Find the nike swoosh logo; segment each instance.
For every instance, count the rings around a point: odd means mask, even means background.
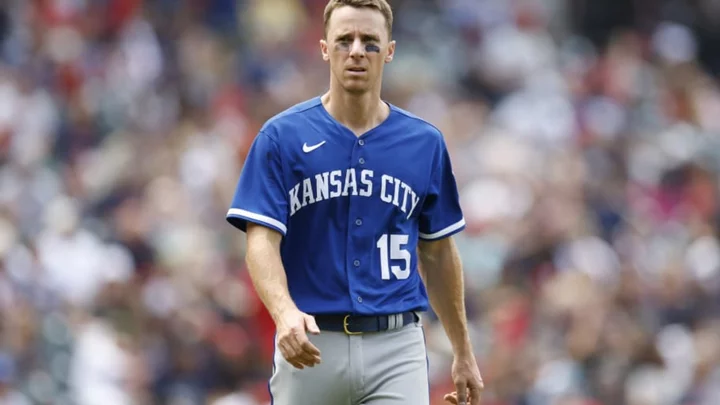
[[[320,147],[327,142],[325,141],[323,141],[315,145],[309,146],[305,142],[303,145],[303,150],[306,154],[307,153],[311,152]]]

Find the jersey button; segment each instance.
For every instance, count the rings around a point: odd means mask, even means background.
[[[360,262],[359,260],[355,260],[353,263],[355,267],[359,267],[360,266]]]
[[[358,141],[359,145],[362,146],[365,144],[364,139],[363,141],[362,139]]]
[[[362,220],[360,219],[356,219],[355,224],[358,226],[362,225]]]
[[[362,297],[358,296],[357,298],[358,302],[362,303],[360,302],[364,301],[362,299]]]
[[[359,161],[360,164],[364,164],[365,162],[364,158],[360,158]]]

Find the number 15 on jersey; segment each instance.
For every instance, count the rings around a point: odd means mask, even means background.
[[[381,269],[381,276],[383,280],[390,280],[390,272],[399,280],[407,279],[410,274],[411,254],[405,247],[409,241],[409,236],[405,234],[383,234],[378,240],[376,246],[379,250]],[[402,261],[402,265],[391,265],[390,261]]]

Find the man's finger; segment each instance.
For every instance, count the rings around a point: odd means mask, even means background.
[[[296,357],[300,355],[302,353],[302,349],[301,347],[293,336],[289,336],[285,342],[284,342],[289,355],[292,357]]]
[[[320,355],[320,352],[318,348],[309,341],[306,336],[306,338],[301,343],[301,347],[303,351],[303,352],[307,353],[311,355],[318,356]]]
[[[300,362],[308,366],[312,366],[319,363],[320,353],[319,349],[312,344],[303,330],[295,333],[291,334],[291,339],[294,357],[296,361]]]
[[[311,343],[308,338],[304,331],[294,334],[294,342],[298,350],[297,356],[307,357],[309,359],[320,356],[320,352],[318,348]]]
[[[296,356],[289,344],[283,342],[279,342],[278,347],[283,358],[294,367],[302,369],[304,367],[297,361]]]
[[[307,339],[304,331],[298,330],[293,330],[289,335],[287,341],[288,345],[291,347],[293,352],[295,356],[299,356],[304,350],[302,346],[303,339]]]
[[[471,385],[469,386],[470,396],[470,404],[473,405],[480,405],[481,403],[481,399],[482,383],[479,384],[481,385]]]
[[[311,367],[315,365],[320,363],[320,359],[319,356],[312,355],[308,353],[304,352],[301,352],[296,358],[297,360],[303,364]]]
[[[457,403],[459,405],[467,405],[467,386],[465,382],[458,382],[460,383],[456,383]]]
[[[289,363],[294,367],[301,370],[304,369],[304,365],[301,363],[295,360],[289,361]]]
[[[457,405],[457,398],[456,393],[450,393],[452,394],[447,394],[444,396],[444,400],[454,405]]]
[[[286,342],[281,341],[278,343],[278,347],[283,357],[287,360],[289,360],[294,357],[294,353],[292,351],[290,347]]]
[[[313,316],[307,315],[305,317],[305,326],[307,331],[315,335],[320,334],[320,330],[316,323],[315,319]]]
[[[281,346],[281,352],[287,361],[297,367],[299,365],[311,367],[315,365],[320,363],[321,359],[319,355],[312,354],[308,353],[301,347],[297,350],[296,345],[294,345],[287,342]]]
[[[321,356],[319,354],[315,354],[306,350],[301,353],[302,358],[313,363],[314,364],[319,364],[322,360]]]

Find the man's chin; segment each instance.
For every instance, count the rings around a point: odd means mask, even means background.
[[[367,83],[355,82],[346,82],[343,87],[346,92],[352,94],[357,95],[361,95],[367,93],[370,89]]]

